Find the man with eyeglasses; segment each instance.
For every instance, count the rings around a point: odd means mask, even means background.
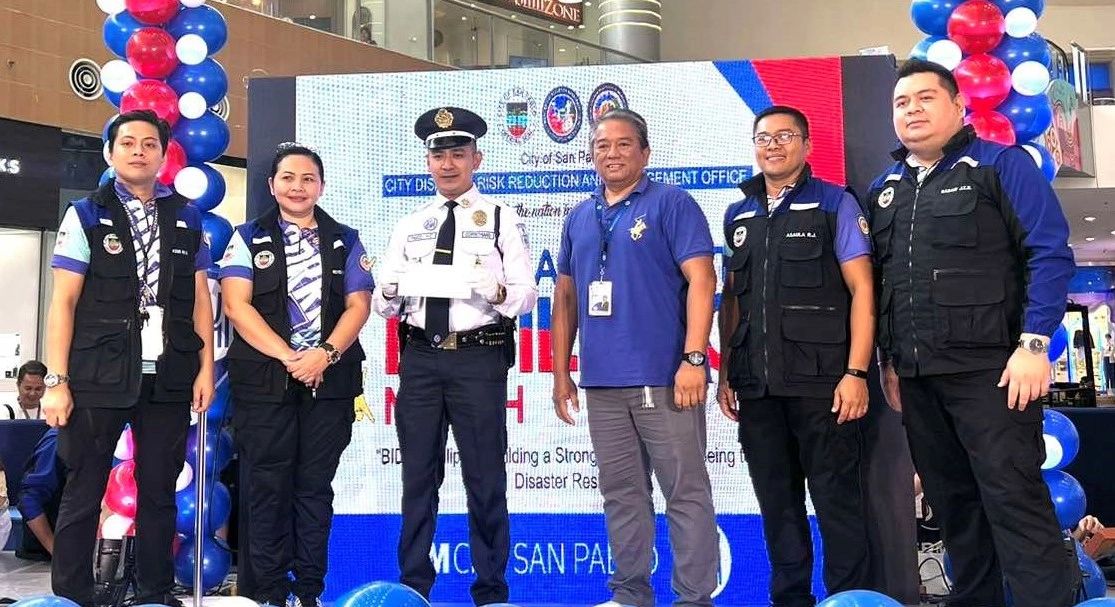
[[[805,506],[805,484],[807,480],[824,542],[824,582],[829,593],[865,587],[869,574],[865,501],[860,479],[862,440],[858,421],[868,409],[867,371],[874,337],[873,284],[867,223],[854,196],[845,189],[814,177],[805,159],[811,150],[808,121],[802,112],[789,106],[774,106],[759,113],[754,120],[755,158],[761,173],[739,185],[746,198],[730,206],[725,214],[725,283],[719,318],[722,351],[718,400],[723,414],[739,424],[739,437],[760,507],[771,570],[770,597],[774,607],[814,606],[811,588],[812,561],[811,534]]]

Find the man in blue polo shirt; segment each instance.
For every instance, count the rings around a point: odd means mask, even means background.
[[[716,278],[712,263],[713,248],[707,221],[694,199],[678,187],[649,181],[645,173],[650,153],[645,119],[631,110],[608,111],[595,127],[592,140],[593,162],[603,184],[569,214],[563,230],[553,311],[554,403],[557,416],[566,423],[575,424],[569,408],[579,412],[577,388],[568,373],[574,335],[580,334],[581,384],[586,393],[589,429],[600,470],[600,481],[615,572],[609,584],[613,599],[604,605],[652,606],[655,601],[649,578],[656,532],[649,474],[653,468],[664,495],[674,561],[672,584],[679,605],[709,605],[717,582],[718,540],[709,479],[704,462],[706,438],[704,405],[707,385],[706,353],[711,326]]]
[[[808,119],[801,111],[787,106],[773,106],[757,114],[754,123],[755,159],[762,172],[741,184],[745,198],[729,207],[725,216],[725,285],[719,318],[722,353],[718,399],[723,414],[739,424],[739,437],[759,504],[771,568],[770,599],[776,607],[807,607],[815,604],[811,583],[813,564],[811,533],[805,505],[806,478],[824,542],[824,582],[829,593],[867,587],[869,573],[868,544],[861,466],[862,437],[858,420],[866,413],[868,402],[867,371],[874,339],[873,283],[868,224],[856,199],[843,188],[813,177],[806,158],[811,148]]]

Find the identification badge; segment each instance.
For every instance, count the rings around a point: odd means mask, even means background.
[[[612,281],[597,280],[590,283],[588,292],[589,316],[606,317],[612,315]]]
[[[163,352],[163,309],[159,306],[152,305],[143,307],[141,314],[142,324],[141,333],[142,361],[156,361]]]

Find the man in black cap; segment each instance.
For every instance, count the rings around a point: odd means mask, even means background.
[[[394,414],[403,462],[402,529],[398,548],[402,582],[428,598],[436,574],[429,557],[438,512],[438,490],[443,479],[448,427],[453,426],[467,496],[472,564],[478,576],[470,591],[476,606],[508,601],[505,573],[510,548],[504,458],[506,448],[507,371],[513,363],[515,318],[533,308],[537,297],[525,225],[514,210],[478,192],[472,177],[484,157],[475,143],[488,129],[482,117],[462,108],[444,107],[430,110],[418,118],[414,130],[426,147],[426,161],[437,191],[435,198],[402,219],[393,230],[373,299],[373,309],[386,318],[399,317],[401,351],[400,388]],[[463,297],[438,297],[419,280],[404,276],[422,265],[452,266]]]

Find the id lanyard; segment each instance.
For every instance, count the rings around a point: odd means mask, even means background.
[[[153,204],[149,219],[149,239],[144,243],[143,233],[139,226],[139,220],[135,217],[130,209],[126,209],[130,225],[139,243],[139,248],[142,255],[143,264],[142,275],[140,279],[140,289],[137,297],[142,320],[146,320],[147,315],[146,306],[156,304],[156,297],[148,282],[148,275],[150,271],[150,262],[149,257],[158,234],[158,214],[157,205]],[[147,205],[140,200],[141,210]]]
[[[599,201],[596,205],[596,214],[597,224],[601,233],[601,245],[599,269],[599,279],[602,283],[604,280],[608,254],[611,239],[615,228],[621,218],[631,205],[631,201],[627,200],[622,203],[623,207],[617,211],[615,216],[607,228],[603,226],[604,207],[604,203]]]

